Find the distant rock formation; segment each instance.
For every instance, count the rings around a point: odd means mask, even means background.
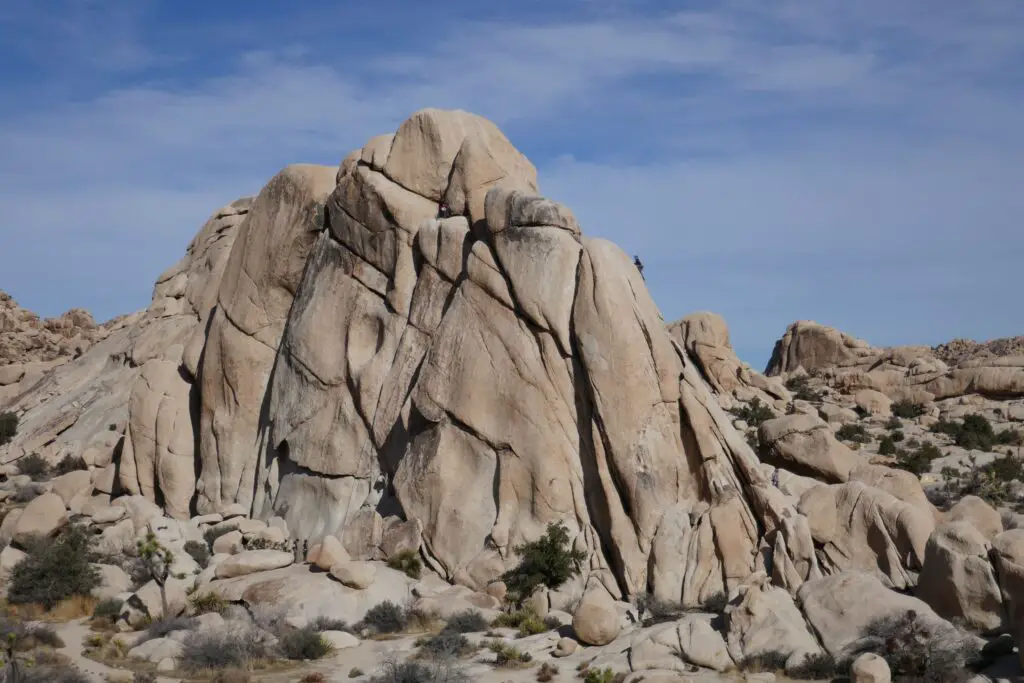
[[[865,389],[882,392],[894,400],[908,400],[921,403],[968,394],[979,394],[992,398],[1024,397],[1024,337],[999,340],[982,344],[958,340],[933,348],[925,346],[909,346],[878,348],[833,328],[810,321],[799,321],[790,325],[781,339],[777,340],[765,374],[771,376],[786,375],[802,371],[825,378],[831,386],[849,393]]]

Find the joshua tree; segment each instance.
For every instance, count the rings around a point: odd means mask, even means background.
[[[160,543],[153,532],[149,530],[145,540],[137,543],[138,553],[151,577],[159,586],[164,619],[169,616],[168,606],[166,594],[166,581],[172,575],[170,570],[174,559],[173,553]]]

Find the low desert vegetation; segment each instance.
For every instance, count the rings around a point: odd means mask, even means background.
[[[956,445],[966,449],[992,452],[997,446],[1006,445],[1021,445],[1024,441],[1024,435],[1016,429],[1006,429],[996,433],[989,420],[982,415],[974,414],[965,416],[962,421],[953,421],[941,419],[932,426],[931,431],[938,434],[943,434],[951,437]]]
[[[36,453],[30,453],[20,458],[16,464],[19,474],[30,476],[33,481],[43,481],[47,479],[51,476],[50,466],[44,458]]]
[[[977,496],[997,508],[1006,505],[1024,512],[1024,501],[1019,496],[1020,482],[1024,482],[1024,459],[1010,453],[995,458],[984,465],[978,464],[977,456],[970,456],[966,465],[948,466],[942,469],[943,482],[933,494],[935,504],[941,507],[954,503],[964,497],[970,495]]]
[[[90,546],[90,537],[82,527],[73,525],[64,529],[56,539],[35,539],[26,545],[27,557],[13,568],[8,589],[8,601],[12,604],[38,604],[49,611],[59,603],[74,596],[89,596],[93,588],[99,585],[100,579],[97,571],[91,564],[96,558]]]
[[[913,419],[921,416],[925,414],[926,410],[923,405],[906,400],[892,403],[891,410],[895,419],[903,418],[904,419]]]
[[[898,448],[894,454],[895,460],[893,467],[905,470],[919,476],[931,471],[932,461],[944,455],[939,448],[929,441],[922,444],[913,440],[907,443],[909,449]],[[912,442],[918,445],[911,447]]]
[[[810,385],[810,379],[807,375],[789,378],[785,383],[786,388],[792,392],[794,399],[816,403],[822,401],[826,392],[822,390],[814,390]]]
[[[562,624],[553,618],[541,619],[530,609],[519,609],[499,614],[490,626],[504,628],[514,628],[518,630],[519,637],[525,637],[542,633],[556,629]]]
[[[449,659],[440,661],[411,659],[403,661],[397,658],[389,658],[383,662],[380,673],[370,679],[371,683],[469,683],[470,679],[456,660]]]
[[[728,603],[728,596],[723,592],[719,591],[706,599],[703,605],[692,608],[686,607],[677,602],[660,600],[647,593],[637,597],[636,606],[644,626],[647,627],[662,623],[677,621],[687,614],[692,613],[706,613],[723,614]]]
[[[774,412],[757,398],[753,398],[748,404],[739,406],[730,410],[730,413],[736,418],[745,422],[752,427],[759,427],[762,423],[775,417]]]
[[[198,592],[189,597],[188,603],[190,612],[196,616],[208,613],[223,613],[227,608],[229,603],[217,594],[213,592],[198,593]]]
[[[532,655],[526,652],[521,651],[513,645],[504,642],[500,640],[492,640],[487,645],[488,649],[496,654],[495,664],[499,667],[506,668],[522,668],[530,665],[533,660]]]
[[[973,676],[973,670],[980,661],[980,652],[968,637],[952,628],[940,633],[931,632],[913,611],[877,619],[868,626],[863,644],[856,653],[872,652],[884,658],[890,667],[894,680],[906,683],[963,683]]]
[[[843,424],[836,432],[836,438],[845,441],[856,443],[870,443],[872,439],[863,424],[851,424]]]
[[[502,578],[508,590],[508,600],[515,604],[520,604],[542,586],[552,589],[557,589],[581,571],[583,561],[587,558],[586,553],[573,548],[568,530],[562,523],[548,525],[545,534],[536,540],[524,543],[513,550],[520,556],[520,562],[516,567],[504,573]]]
[[[74,456],[69,454],[59,461],[55,469],[55,474],[58,476],[68,474],[74,471],[87,471],[88,467],[83,458],[79,456]]]
[[[416,579],[420,579],[422,568],[422,563],[416,551],[406,549],[398,552],[387,559],[387,566],[393,569],[404,573],[411,578]]]
[[[616,683],[621,678],[610,668],[605,668],[601,669],[588,667],[582,673],[582,677],[585,683]]]
[[[473,610],[466,610],[453,614],[449,617],[443,630],[447,632],[462,633],[472,633],[483,632],[487,630],[489,625],[486,619],[479,611]]]
[[[93,620],[103,625],[113,625],[116,621],[120,613],[123,606],[123,601],[116,598],[109,598],[99,602],[96,606],[93,612]]]
[[[402,607],[389,600],[380,603],[368,610],[361,621],[354,625],[353,630],[360,633],[366,631],[379,635],[384,635],[427,630],[434,626],[438,620],[434,615],[428,614],[414,607]]]
[[[185,543],[184,547],[184,551],[193,558],[198,565],[202,568],[207,568],[210,557],[210,547],[206,544],[190,540]]]
[[[441,633],[421,639],[418,643],[420,655],[429,659],[461,658],[470,654],[476,650],[462,633],[443,631]]]
[[[310,626],[284,632],[279,638],[279,647],[285,658],[292,660],[312,660],[319,659],[331,653],[333,648],[321,635],[317,630]]]
[[[537,671],[536,676],[536,681],[539,683],[548,683],[553,680],[555,676],[557,676],[559,672],[559,668],[555,665],[549,662],[544,662]]]
[[[4,445],[10,442],[17,433],[19,419],[15,413],[7,411],[8,412],[0,412],[0,445]]]

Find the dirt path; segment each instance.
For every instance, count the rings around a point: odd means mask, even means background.
[[[113,676],[115,680],[120,679],[131,680],[132,673],[125,670],[112,668],[88,658],[83,655],[84,641],[92,632],[84,619],[58,624],[53,624],[54,629],[64,643],[64,647],[57,651],[68,658],[74,667],[96,683],[106,683],[108,676]],[[178,679],[159,677],[157,683],[179,683]]]

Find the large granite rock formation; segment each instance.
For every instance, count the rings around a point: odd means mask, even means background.
[[[998,340],[984,344],[969,343],[959,340],[938,347],[916,346],[878,348],[833,328],[810,321],[799,321],[789,326],[782,338],[777,341],[765,373],[770,376],[786,375],[800,371],[824,377],[829,384],[846,393],[867,389],[879,391],[896,400],[909,400],[921,403],[968,394],[979,394],[992,398],[1024,397],[1024,356],[1021,352],[1021,338]]]

